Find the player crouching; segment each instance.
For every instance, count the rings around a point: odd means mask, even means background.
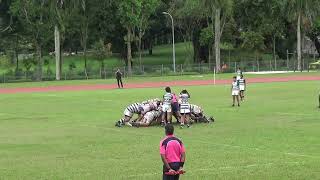
[[[191,111],[190,118],[191,120],[197,123],[209,123],[214,122],[214,118],[213,117],[209,117],[209,118],[205,116],[202,108],[196,105],[192,104],[190,104],[190,113]]]
[[[160,104],[160,102],[154,102],[152,103],[143,104],[141,103],[135,103],[128,106],[124,111],[124,118],[123,118],[118,121],[117,121],[115,126],[120,127],[124,125],[132,126],[132,124],[130,122],[130,121],[135,113],[136,114],[138,115],[138,118],[133,121],[138,121],[142,120],[142,119],[146,113],[157,109]]]
[[[144,116],[141,121],[133,122],[132,125],[136,127],[146,127],[150,126],[153,122],[161,122],[161,116],[162,112],[159,110],[152,110],[154,111],[147,112]]]

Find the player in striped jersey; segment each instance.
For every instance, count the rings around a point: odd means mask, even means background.
[[[236,78],[238,81],[241,77],[242,73],[240,66],[237,71],[237,75]]]
[[[238,80],[240,92],[240,97],[242,102],[244,99],[244,92],[246,88],[246,81],[243,76],[242,74],[239,80]]]
[[[136,122],[135,121],[132,125],[136,127],[146,127],[150,126],[152,122],[158,122],[158,118],[159,119],[161,118],[161,114],[162,114],[161,110],[152,110],[154,111],[150,111],[145,114],[141,121]]]
[[[203,109],[199,106],[192,104],[190,104],[190,112],[191,112],[190,116],[191,120],[195,121],[197,123],[207,123],[214,122],[214,118],[213,117],[207,118],[204,114]]]
[[[189,120],[190,114],[190,110],[189,101],[190,95],[187,90],[182,90],[180,94],[180,106],[181,122],[181,126],[179,127],[183,128],[185,123],[186,125],[187,123],[187,127],[190,127]]]
[[[136,103],[129,105],[124,111],[124,118],[122,118],[118,121],[116,122],[116,126],[118,127],[122,127],[120,126],[125,125],[132,126],[130,122],[131,119],[134,114],[138,114],[138,119],[141,118],[142,115],[141,114],[144,110],[141,103]]]
[[[233,100],[233,105],[231,106],[235,106],[235,99],[237,99],[238,106],[240,106],[239,99],[239,90],[240,90],[239,86],[239,82],[237,80],[236,75],[235,77],[234,75],[232,84],[231,88]]]
[[[163,97],[162,114],[162,121],[161,125],[163,126],[167,123],[172,123],[172,109],[171,105],[173,97],[171,93],[171,89],[170,87],[166,87],[165,90],[166,92]]]

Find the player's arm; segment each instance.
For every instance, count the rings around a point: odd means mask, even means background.
[[[172,170],[170,166],[165,157],[165,154],[160,154],[161,156],[162,161],[165,166],[169,171]]]

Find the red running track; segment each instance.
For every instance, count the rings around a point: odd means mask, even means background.
[[[71,91],[81,91],[98,90],[102,90],[117,89],[117,84],[105,84],[107,85],[100,84],[96,85],[84,85],[62,86],[51,86],[45,87],[11,88],[0,88],[0,94],[28,93],[43,92],[50,92]],[[213,85],[213,80],[194,80],[190,81],[180,81],[158,82],[131,83],[125,84],[125,88],[129,89],[132,88],[150,88],[170,86],[192,86],[209,85]],[[262,83],[277,82],[300,81],[315,81],[320,80],[320,76],[291,76],[289,77],[283,77],[261,78],[248,78],[246,83]],[[231,80],[216,80],[216,84],[227,84],[231,83]]]

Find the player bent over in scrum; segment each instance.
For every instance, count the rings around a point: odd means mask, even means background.
[[[190,95],[187,90],[182,90],[180,94],[180,98],[181,102],[180,106],[181,122],[181,126],[179,127],[183,128],[185,123],[186,125],[187,123],[187,127],[190,127],[189,120],[190,114],[190,110],[189,101]]]
[[[214,122],[214,118],[212,117],[209,118],[205,116],[202,108],[196,105],[192,104],[190,104],[190,119],[195,122],[198,123],[207,123]]]
[[[133,121],[140,121],[147,112],[154,110],[156,110],[160,103],[161,102],[156,102],[158,103],[154,103],[144,104],[136,103],[132,104],[125,109],[124,114],[124,118],[120,119],[116,124],[117,127],[122,127],[120,126],[125,125],[132,126],[130,122],[131,119],[134,114],[138,114],[138,118]]]
[[[120,127],[123,125],[125,125],[132,126],[130,122],[129,122],[134,114],[138,114],[138,118],[141,118],[141,112],[143,111],[142,104],[138,103],[136,103],[129,105],[124,111],[124,118],[122,118],[118,121],[116,122],[115,126]]]
[[[239,99],[239,89],[240,91],[239,87],[239,83],[236,78],[234,75],[232,84],[231,88],[233,100],[233,105],[231,106],[235,106],[235,100],[237,100],[238,106],[240,106]]]
[[[152,110],[154,111],[147,112],[144,116],[141,121],[136,122],[135,121],[132,125],[136,127],[147,127],[151,125],[151,123],[156,122],[160,119],[162,112],[157,110]]]

